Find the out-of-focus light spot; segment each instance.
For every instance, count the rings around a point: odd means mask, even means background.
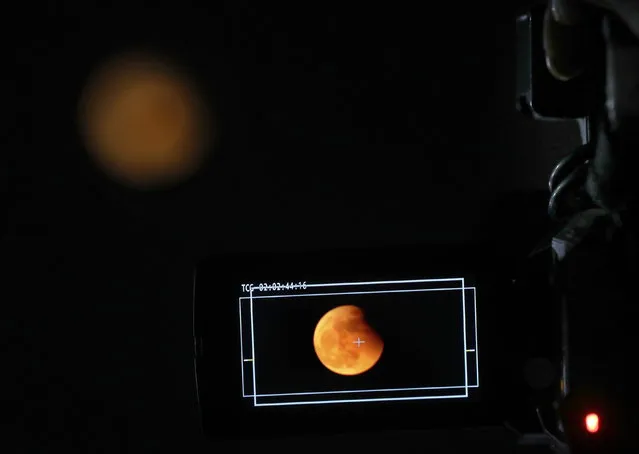
[[[214,135],[208,108],[194,84],[177,68],[153,56],[136,53],[118,57],[109,61],[94,73],[87,84],[80,103],[80,126],[87,150],[100,168],[113,178],[126,185],[147,189],[169,186],[187,179],[200,167]]]
[[[590,433],[595,433],[599,431],[599,416],[595,413],[591,413],[587,415],[586,414],[585,420],[586,430]]]

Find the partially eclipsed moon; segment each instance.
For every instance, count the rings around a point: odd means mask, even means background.
[[[384,345],[383,341],[377,333],[366,321],[362,309],[351,304],[334,308],[325,314],[319,321],[315,329],[313,342],[315,351],[320,361],[326,368],[335,373],[348,376],[359,375],[371,369],[379,360],[382,354]]]

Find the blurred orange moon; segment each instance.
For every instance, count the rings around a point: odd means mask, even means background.
[[[326,313],[319,321],[315,329],[313,341],[316,354],[321,363],[328,369],[337,374],[349,376],[358,375],[370,370],[379,360],[382,354],[384,346],[383,341],[376,331],[367,323],[362,309],[352,305],[343,305],[335,308]]]
[[[200,95],[184,72],[156,57],[139,53],[129,53],[113,59],[97,69],[87,83],[79,107],[81,131],[88,151],[100,168],[113,178],[127,185],[145,188],[170,185],[185,179],[196,171],[203,159],[210,127],[207,112]]]

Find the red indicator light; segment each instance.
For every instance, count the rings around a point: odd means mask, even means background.
[[[595,413],[589,413],[585,418],[585,422],[586,430],[590,433],[595,433],[599,431],[599,416]]]

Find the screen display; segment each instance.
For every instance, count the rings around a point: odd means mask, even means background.
[[[477,288],[464,277],[376,281],[318,282],[271,282],[242,284],[237,303],[240,344],[241,394],[254,407],[308,405],[319,405],[422,400],[467,399],[474,396],[479,385],[479,355],[477,315]]]
[[[474,426],[501,420],[499,396],[510,395],[504,384],[510,380],[503,367],[506,346],[515,344],[505,332],[511,318],[502,307],[517,307],[508,291],[510,278],[483,259],[491,256],[483,251],[444,248],[326,251],[312,253],[215,256],[202,263],[195,272],[194,319],[196,382],[204,432],[215,438],[296,436],[306,432],[327,433],[420,428]]]

